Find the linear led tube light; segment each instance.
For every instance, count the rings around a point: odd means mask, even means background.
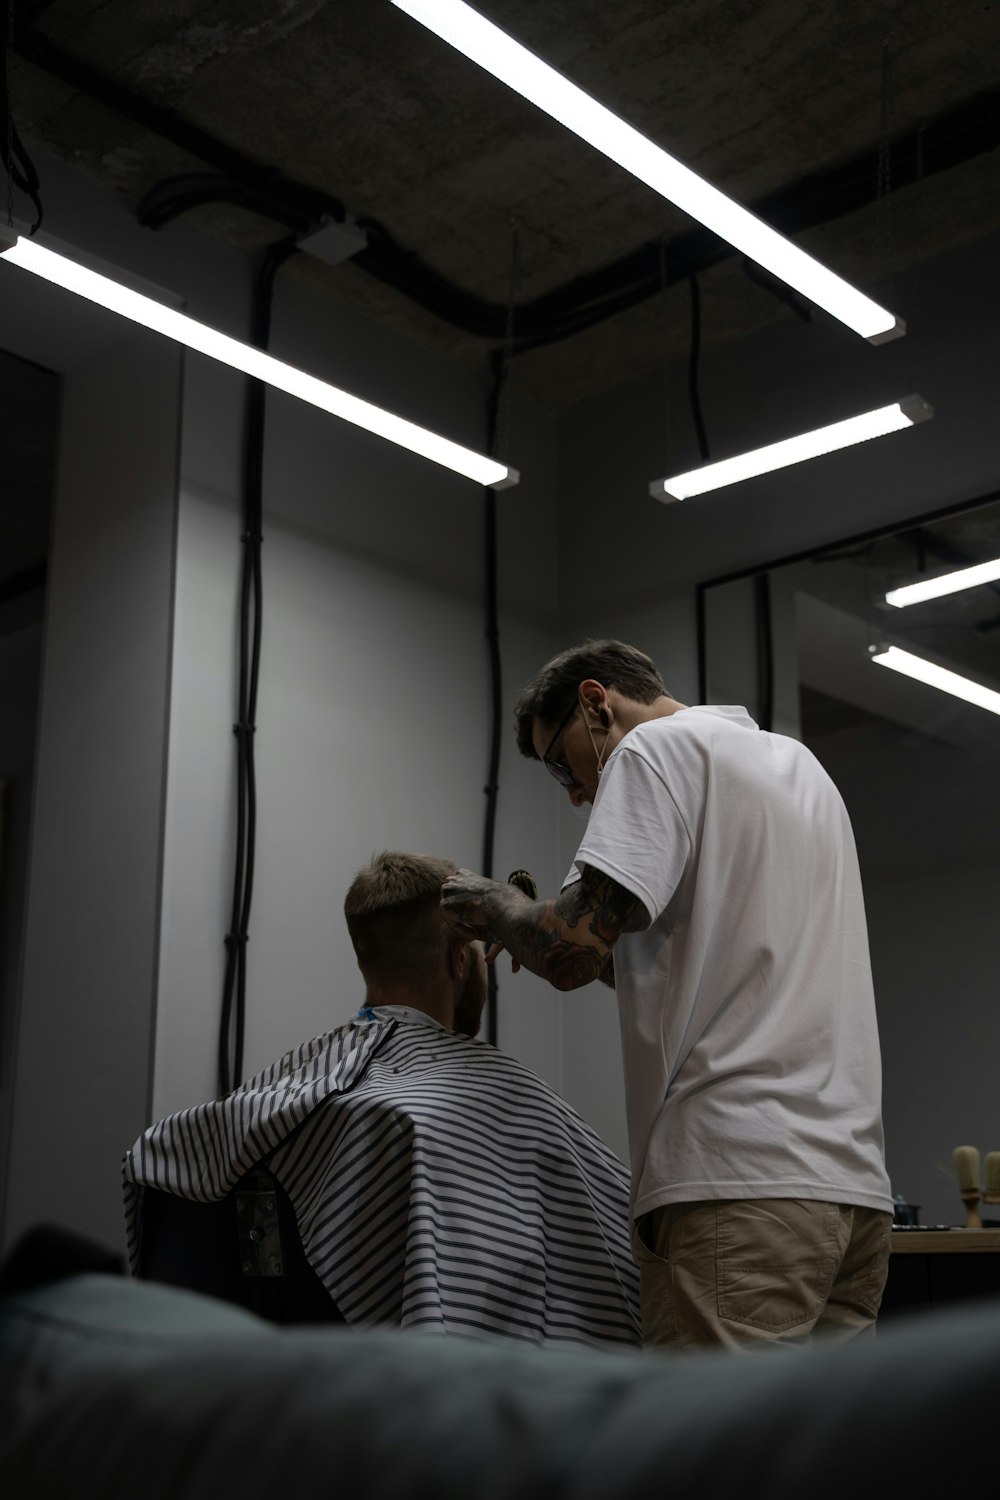
[[[666,503],[691,497],[810,459],[905,428],[930,418],[934,409],[920,396],[912,395],[890,405],[750,451],[746,453],[667,478],[656,480],[649,485],[649,495]]]
[[[447,439],[319,379],[88,268],[21,235],[11,244],[11,233],[0,230],[0,258],[103,307],[377,435],[487,487],[499,490],[518,484],[519,471]]]
[[[870,659],[878,665],[890,668],[902,674],[951,694],[970,703],[1000,715],[1000,693],[895,646],[872,648]]]
[[[886,603],[899,608],[937,598],[969,588],[1000,580],[1000,558],[946,573],[934,578],[923,580],[888,591],[885,595]]]
[[[391,2],[678,207],[875,345],[905,334],[905,324],[654,143],[460,0],[395,0]]]

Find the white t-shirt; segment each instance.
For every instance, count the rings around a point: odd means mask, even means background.
[[[636,1217],[661,1204],[725,1198],[800,1197],[892,1210],[881,1123],[881,1068],[863,899],[853,833],[840,794],[810,751],[792,738],[760,731],[742,707],[692,707],[635,727],[607,760],[576,863],[601,870],[636,896],[644,908],[635,931],[622,934],[613,953],[620,1015]]]

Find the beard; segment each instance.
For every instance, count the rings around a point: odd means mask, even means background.
[[[472,964],[462,990],[456,1000],[454,1012],[453,1029],[456,1034],[474,1038],[480,1029],[487,992],[487,977],[485,961],[481,959],[478,963]]]

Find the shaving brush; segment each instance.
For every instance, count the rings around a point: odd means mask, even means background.
[[[980,1158],[978,1149],[972,1146],[961,1146],[954,1149],[953,1157],[960,1191],[966,1210],[966,1228],[982,1229],[982,1221],[978,1211],[978,1205],[980,1201]]]
[[[986,1154],[984,1161],[984,1185],[982,1202],[992,1204],[1000,1203],[1000,1151],[993,1151]]]

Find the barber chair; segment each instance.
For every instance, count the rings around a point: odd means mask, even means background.
[[[197,1202],[148,1187],[144,1192],[139,1277],[207,1294],[241,1306],[279,1324],[345,1322],[336,1305],[305,1257],[292,1206],[285,1191],[263,1164],[248,1173],[224,1199],[211,1203]]]

